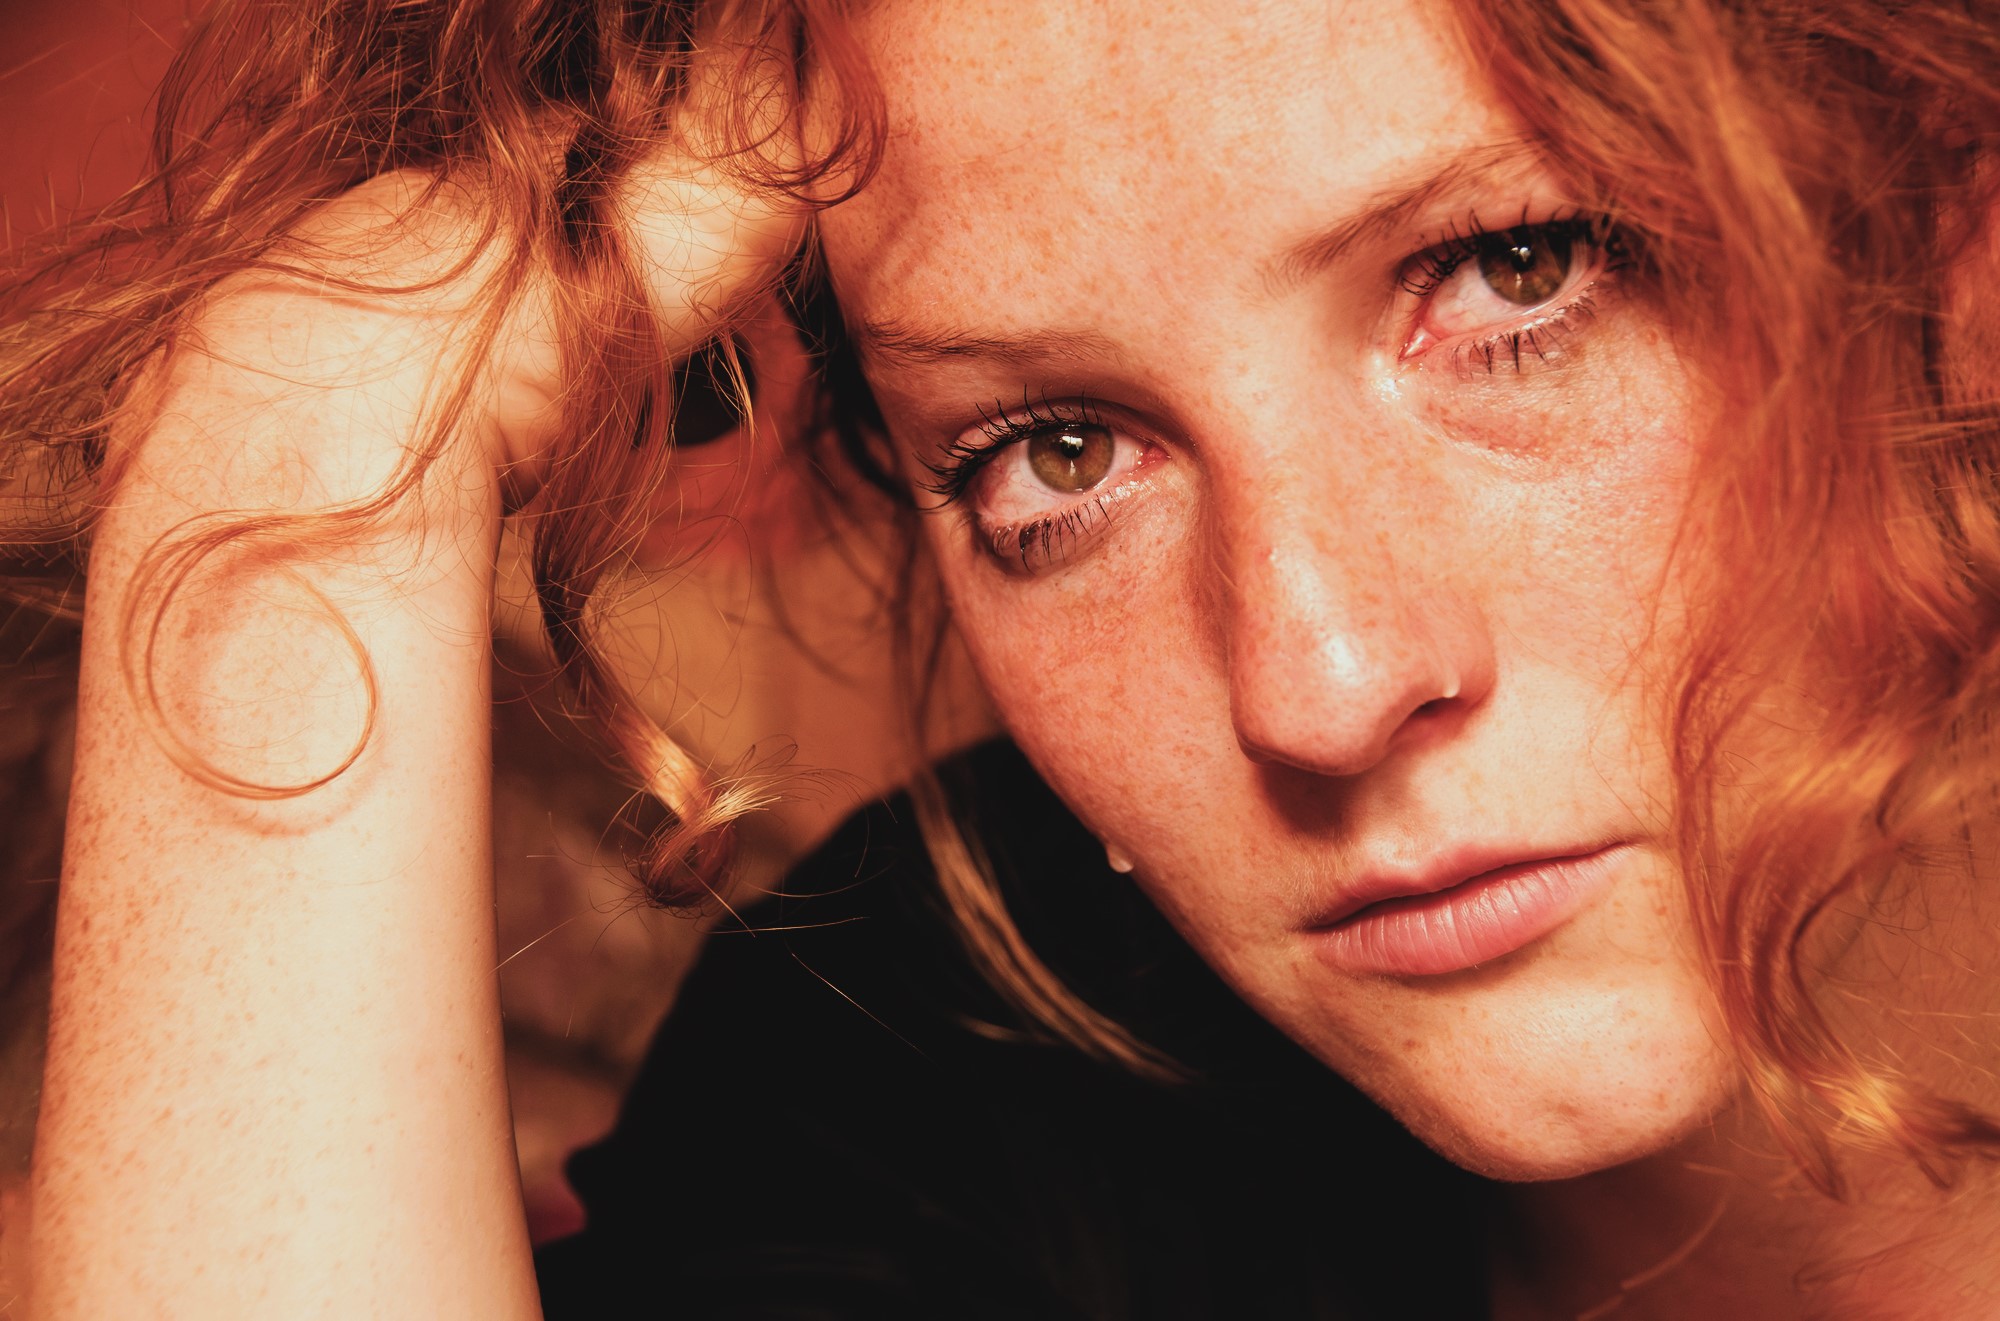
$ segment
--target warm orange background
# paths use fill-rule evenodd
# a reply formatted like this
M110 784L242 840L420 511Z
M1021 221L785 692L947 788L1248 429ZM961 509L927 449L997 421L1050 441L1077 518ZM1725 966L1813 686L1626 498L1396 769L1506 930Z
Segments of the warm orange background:
M11 234L40 230L82 205L101 203L136 178L146 155L146 106L186 26L190 0L0 0L0 124L5 146L0 149L0 200Z

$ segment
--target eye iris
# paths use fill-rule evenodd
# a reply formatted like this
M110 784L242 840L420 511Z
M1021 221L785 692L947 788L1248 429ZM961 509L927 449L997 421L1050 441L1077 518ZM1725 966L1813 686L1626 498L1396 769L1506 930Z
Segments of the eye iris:
M1496 237L1479 252L1480 274L1491 289L1505 300L1525 307L1546 301L1558 292L1570 271L1571 247L1569 237L1543 229L1519 228Z
M1115 446L1109 431L1102 427L1086 425L1065 426L1034 437L1027 442L1031 467L1036 477L1051 489L1071 493L1086 491L1100 484L1109 473L1115 456Z

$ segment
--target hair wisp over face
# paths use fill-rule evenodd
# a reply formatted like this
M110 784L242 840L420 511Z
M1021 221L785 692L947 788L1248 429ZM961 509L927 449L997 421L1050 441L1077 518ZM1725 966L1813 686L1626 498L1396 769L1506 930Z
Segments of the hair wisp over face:
M1950 371L1951 336L1978 338L1979 327L1946 324L1947 275L1994 220L1992 152L2000 146L2000 34L1968 4L1775 0L1753 4L1556 3L1459 4L1460 23L1500 94L1577 186L1642 236L1685 356L1711 387L1718 426L1683 536L1703 540L1718 579L1692 585L1698 637L1673 695L1680 845L1701 947L1753 1096L1816 1183L1837 1192L1839 1142L1900 1151L1943 1180L1955 1150L2000 1148L1993 1118L1909 1085L1883 1055L1829 1025L1808 938L1842 896L1866 903L1918 849L1956 840L2000 773L1987 716L2000 691L2000 434L1991 361ZM1744 749L1777 700L1789 733ZM1745 809L1737 768L1746 754L1757 767Z

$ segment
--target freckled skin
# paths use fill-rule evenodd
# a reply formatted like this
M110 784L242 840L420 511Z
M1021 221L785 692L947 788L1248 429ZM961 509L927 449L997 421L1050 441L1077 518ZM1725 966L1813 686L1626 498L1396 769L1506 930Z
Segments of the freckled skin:
M1096 334L1109 347L1036 368L979 359L870 361L871 379L899 445L933 455L999 400L1087 393L1160 456L1105 524L1044 573L1008 572L981 549L962 507L929 520L954 612L1006 725L1065 800L1135 866L1145 890L1247 1001L1458 1161L1508 1178L1560 1178L1657 1151L1714 1112L1732 1086L1689 949L1685 902L1663 841L1667 783L1652 699L1677 637L1671 546L1697 435L1686 374L1640 293L1608 282L1596 316L1545 363L1491 376L1455 369L1442 352L1402 360L1415 307L1396 270L1469 210L1500 216L1566 200L1552 179L1510 176L1472 185L1450 211L1368 242L1304 281L1273 280L1270 266L1293 245L1465 148L1514 135L1437 16L1419 7L1337 3L970 3L938 9L886 0L861 22L889 97L893 135L877 181L821 221L828 266L849 320L961 327L992 337L1047 330ZM1614 839L1638 845L1608 891L1551 935L1479 969L1424 979L1344 976L1314 957L1302 928L1361 867L1420 863L1454 842L1507 842L1544 856Z

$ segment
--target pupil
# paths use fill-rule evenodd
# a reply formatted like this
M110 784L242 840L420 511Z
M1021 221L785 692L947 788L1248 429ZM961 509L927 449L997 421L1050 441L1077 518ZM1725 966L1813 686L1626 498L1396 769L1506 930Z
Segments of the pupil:
M1559 291L1570 270L1571 242L1567 236L1537 228L1517 228L1483 246L1479 254L1480 274L1492 290L1507 301L1528 307L1545 301Z
M1115 445L1108 430L1098 426L1079 425L1063 427L1033 438L1028 442L1030 464L1037 478L1049 488L1066 493L1087 491L1102 482L1109 473L1115 454Z

